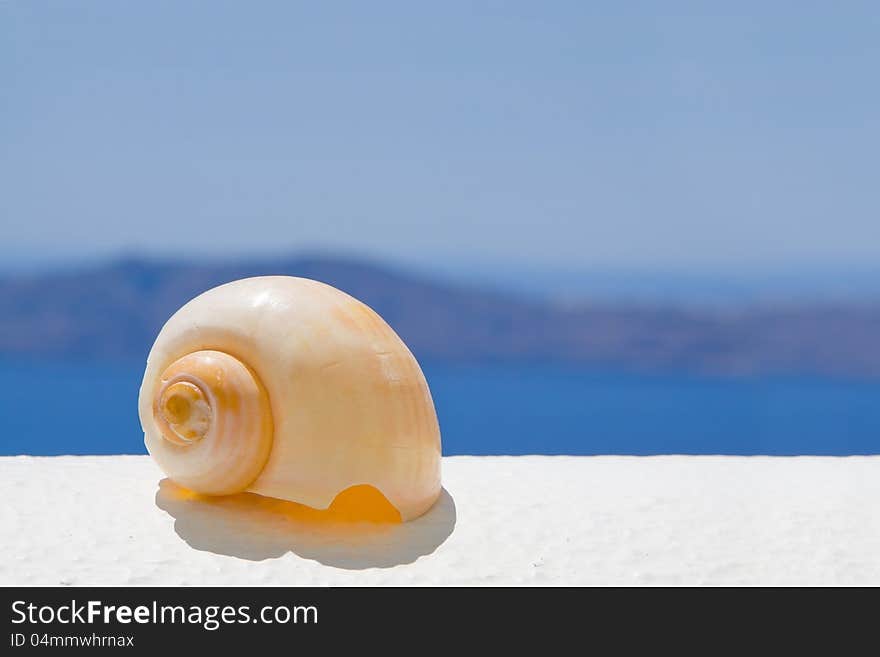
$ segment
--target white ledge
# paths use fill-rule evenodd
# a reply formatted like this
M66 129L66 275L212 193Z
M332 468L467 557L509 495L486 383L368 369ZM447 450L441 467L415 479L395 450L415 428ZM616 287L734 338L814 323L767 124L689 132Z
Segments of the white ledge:
M370 530L315 527L239 499L221 500L208 504L179 497L147 456L35 457L0 457L0 488L5 502L0 506L0 584L140 585L163 584L220 585L331 585L800 584L880 584L880 457L825 458L821 457L445 457L443 475L446 494L430 513L413 523Z

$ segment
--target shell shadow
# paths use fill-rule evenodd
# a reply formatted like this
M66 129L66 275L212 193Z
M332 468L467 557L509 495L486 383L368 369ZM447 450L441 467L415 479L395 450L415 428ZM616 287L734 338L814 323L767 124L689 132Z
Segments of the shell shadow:
M412 521L398 524L350 523L320 519L317 512L301 505L247 493L221 497L201 496L179 486L167 478L160 481L155 498L156 505L175 519L174 530L193 549L254 561L281 557L288 552L334 567L355 570L370 568L386 568L413 562L422 556L430 554L452 534L456 521L456 507L453 499L444 487L437 502L426 514Z

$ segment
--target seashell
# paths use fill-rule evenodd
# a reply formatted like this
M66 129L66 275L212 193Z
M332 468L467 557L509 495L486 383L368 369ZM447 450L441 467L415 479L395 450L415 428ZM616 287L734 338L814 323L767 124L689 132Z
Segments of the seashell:
M185 304L165 323L150 352L139 396L139 414L148 451L167 476L177 484L203 495L224 495L249 492L324 509L343 503L350 517L354 508L368 518L378 496L392 505L401 520L412 520L427 511L440 496L440 432L430 391L416 359L390 326L367 305L328 285L304 278L272 276L244 279L213 288Z

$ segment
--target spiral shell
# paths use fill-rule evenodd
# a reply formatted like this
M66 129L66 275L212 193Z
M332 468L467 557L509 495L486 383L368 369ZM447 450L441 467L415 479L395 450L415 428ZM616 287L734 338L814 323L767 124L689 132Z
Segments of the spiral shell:
M354 490L376 489L407 521L429 510L440 494L440 432L430 392L417 361L394 331L368 306L329 285L302 278L275 276L239 280L207 291L183 306L163 327L149 355L139 398L139 413L148 451L171 480L198 493L221 496L246 491L326 510L336 500L352 500Z

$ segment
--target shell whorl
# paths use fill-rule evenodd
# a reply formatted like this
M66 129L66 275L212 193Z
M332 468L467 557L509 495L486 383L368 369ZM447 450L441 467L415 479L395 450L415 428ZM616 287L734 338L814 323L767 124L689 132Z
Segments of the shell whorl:
M196 492L214 495L231 494L245 490L260 474L270 454L273 436L273 426L268 394L257 376L248 366L229 354L212 350L198 350L177 359L162 372L152 394L152 412L155 423L168 446L161 464L166 473L180 484Z

